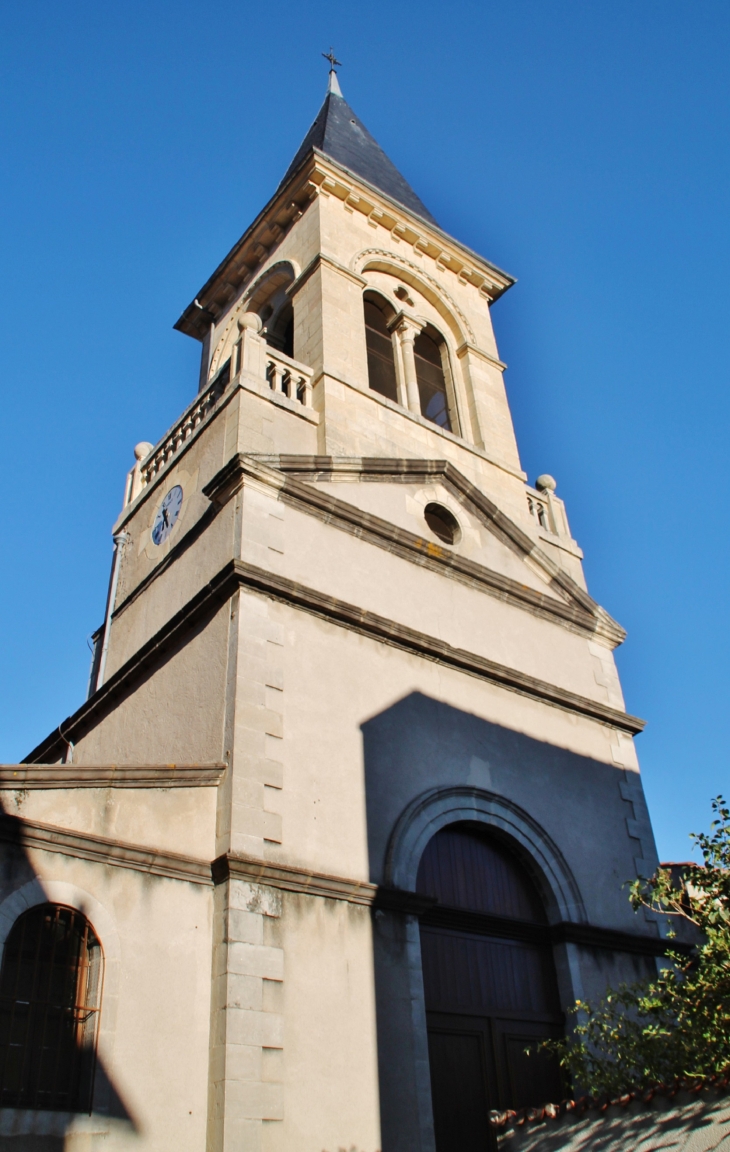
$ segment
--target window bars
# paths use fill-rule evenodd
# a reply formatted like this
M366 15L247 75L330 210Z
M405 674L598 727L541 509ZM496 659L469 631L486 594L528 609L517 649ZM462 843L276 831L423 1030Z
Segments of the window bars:
M0 1107L77 1112L91 1112L103 975L102 949L90 924L80 912L62 905L46 904L34 907L17 919L6 941L0 977Z

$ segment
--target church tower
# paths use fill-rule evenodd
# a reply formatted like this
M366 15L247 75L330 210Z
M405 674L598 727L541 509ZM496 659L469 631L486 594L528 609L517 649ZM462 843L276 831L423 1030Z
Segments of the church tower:
M202 350L198 392L159 444L140 443L118 520L106 618L99 631L88 699L20 764L3 768L0 1015L0 1139L32 1135L40 1147L171 1152L469 1152L489 1146L488 1110L555 1100L566 1090L548 1056L525 1057L527 1043L560 1033L572 1002L652 969L664 947L658 922L630 910L623 884L655 869L656 853L632 742L643 723L626 712L612 653L625 632L587 592L579 551L551 476L528 485L519 459L490 309L514 279L444 232L344 99L333 70L324 103L279 187L176 323ZM55 971L66 973L62 1007L35 991Z

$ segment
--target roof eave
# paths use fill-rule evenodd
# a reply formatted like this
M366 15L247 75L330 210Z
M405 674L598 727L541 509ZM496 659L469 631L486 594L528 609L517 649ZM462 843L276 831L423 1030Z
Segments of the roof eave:
M327 163L340 170L391 205L399 212L404 214L434 234L445 239L450 244L466 254L473 261L480 264L499 277L507 281L499 293L501 295L517 282L517 278L511 275L449 234L437 224L421 216L405 205L391 197L380 189L315 147L312 151ZM498 295L491 298L497 299Z
M516 279L447 233L437 225L419 215L316 147L312 147L289 179L278 187L275 193L224 258L174 325L175 329L199 340L204 340L210 321L203 320L212 296L211 290L223 280L227 283L229 300L233 297L245 281L268 256L268 250L262 256L255 256L253 265L237 259L247 245L254 244L266 250L266 245L261 243L268 233L273 237L268 249L276 247L284 231L305 209L312 198L316 185L307 187L310 171L315 172L318 163L329 166L337 173L346 174L349 181L357 184L368 194L378 199L396 215L413 224L416 238L426 231L430 236L447 242L448 246L467 257L469 262L485 270L490 281L489 300L494 302L515 283ZM239 274L245 266L246 270L242 279L238 273L234 278L238 283L230 283L230 270L237 265ZM225 305L219 305L221 312L225 310Z

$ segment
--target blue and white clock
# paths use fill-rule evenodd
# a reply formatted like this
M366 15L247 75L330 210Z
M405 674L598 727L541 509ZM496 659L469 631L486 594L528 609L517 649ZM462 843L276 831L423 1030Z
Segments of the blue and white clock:
M175 485L164 497L156 515L152 530L152 540L155 545L161 545L169 536L179 516L183 500L183 488L179 485Z

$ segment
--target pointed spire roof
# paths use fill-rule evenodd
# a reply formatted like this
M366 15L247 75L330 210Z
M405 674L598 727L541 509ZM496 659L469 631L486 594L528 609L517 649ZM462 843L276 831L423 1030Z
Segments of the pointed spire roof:
M342 96L336 72L332 70L329 77L328 93L320 110L281 182L281 188L300 166L311 152L316 149L431 224L438 226L434 218Z

